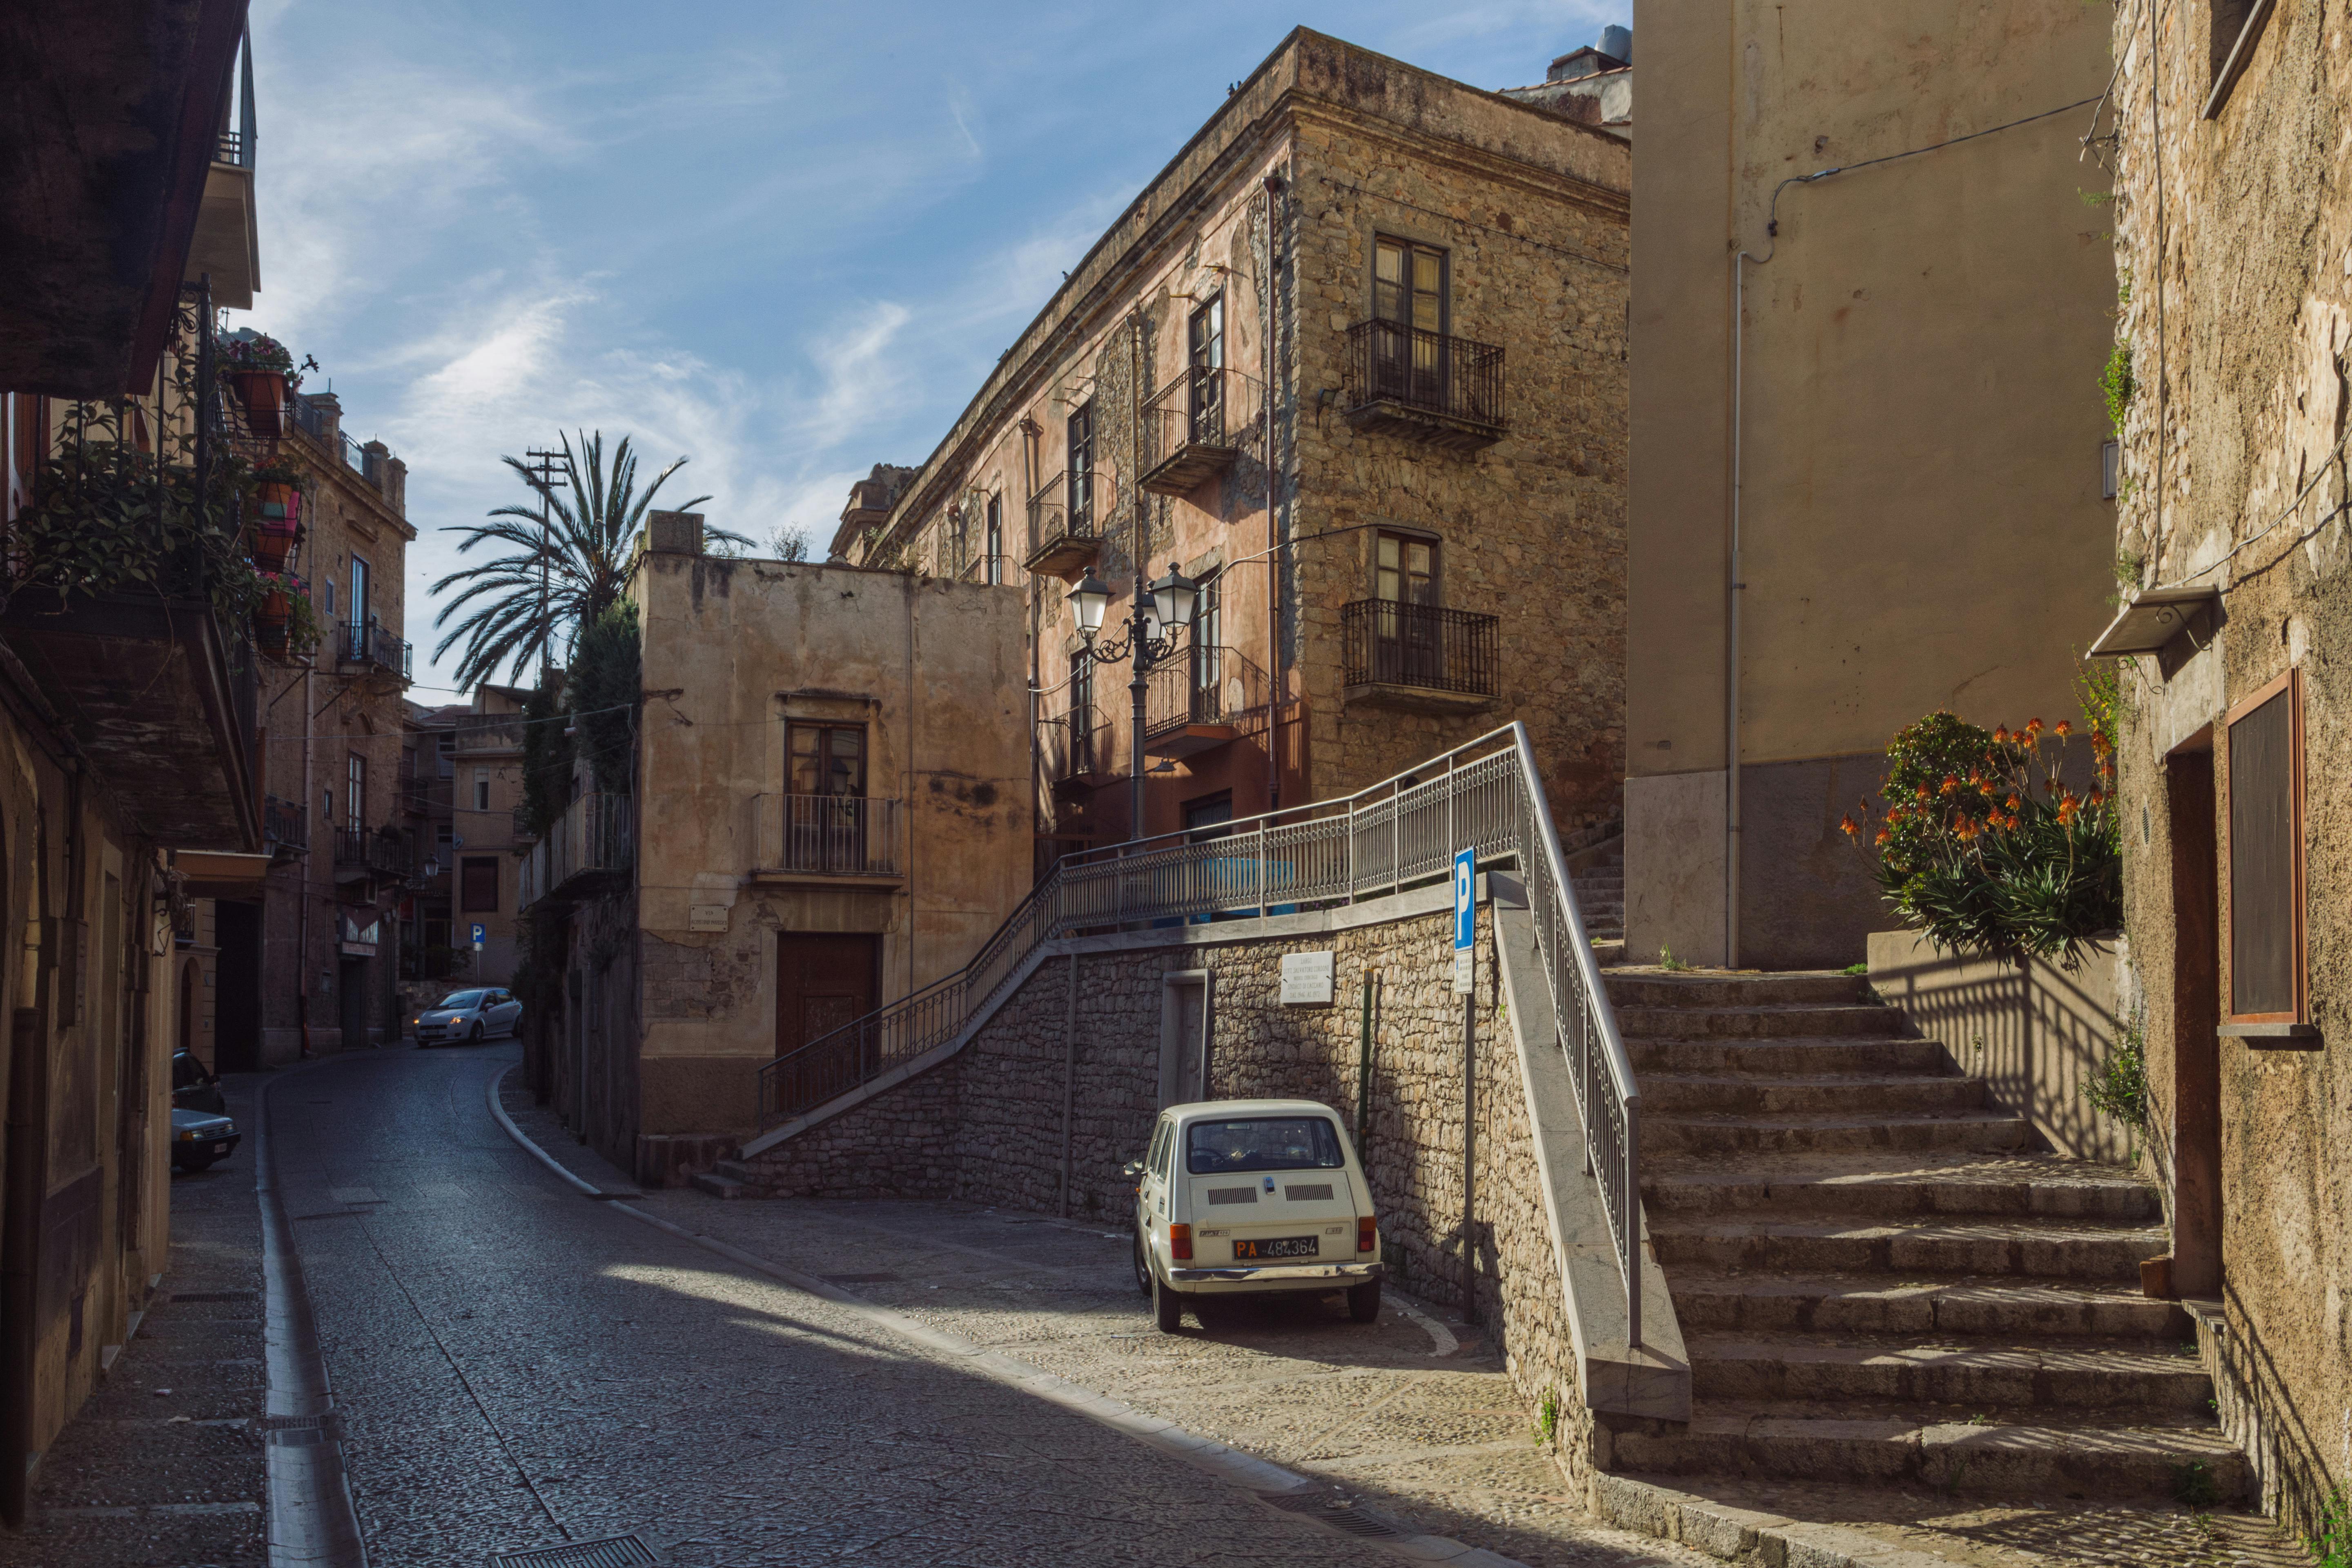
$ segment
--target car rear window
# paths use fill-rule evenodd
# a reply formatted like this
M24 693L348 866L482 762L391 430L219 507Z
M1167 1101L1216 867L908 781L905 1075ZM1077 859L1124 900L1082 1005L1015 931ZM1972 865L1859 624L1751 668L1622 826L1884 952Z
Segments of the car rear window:
M1192 1122L1187 1134L1187 1170L1192 1174L1344 1167L1344 1154L1335 1126L1325 1117L1300 1115Z
M438 1005L446 1009L465 1009L476 1005L483 994L478 991L465 991L448 995Z

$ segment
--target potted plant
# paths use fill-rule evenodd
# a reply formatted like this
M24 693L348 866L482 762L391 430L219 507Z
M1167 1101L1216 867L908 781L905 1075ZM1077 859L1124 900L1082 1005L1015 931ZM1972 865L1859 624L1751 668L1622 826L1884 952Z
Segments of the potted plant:
M274 442L283 437L288 395L300 384L289 351L271 336L257 334L226 337L219 343L222 376L234 386L247 413L248 421L257 437Z
M257 499L254 551L257 563L272 572L282 572L299 537L304 476L287 464L273 462L256 470L252 476Z
M275 659L306 656L320 641L320 627L304 581L289 573L264 570L254 574L251 595L253 633L257 649Z

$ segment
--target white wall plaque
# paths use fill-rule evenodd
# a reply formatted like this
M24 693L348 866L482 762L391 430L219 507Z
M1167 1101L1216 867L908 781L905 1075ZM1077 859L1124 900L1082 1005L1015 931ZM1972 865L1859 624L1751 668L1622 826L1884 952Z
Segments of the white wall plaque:
M1334 1001L1334 952L1323 951L1287 954L1282 958L1280 1002L1286 1005L1328 1005Z

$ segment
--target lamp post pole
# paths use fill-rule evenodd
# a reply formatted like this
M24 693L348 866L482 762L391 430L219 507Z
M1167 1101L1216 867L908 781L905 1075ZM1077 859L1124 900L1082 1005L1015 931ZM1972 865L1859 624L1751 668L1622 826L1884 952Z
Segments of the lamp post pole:
M1136 574L1130 629L1133 648L1129 688L1131 698L1130 840L1144 837L1144 736L1147 704L1147 672L1150 656L1146 627L1146 584L1139 567Z
M551 522L549 515L550 491L553 479L558 473L571 475L571 458L568 447L563 452L532 448L527 452L531 472L535 475L541 505L542 541L540 554L541 578L538 632L541 645L541 684L544 688L551 663L551 626L550 620L550 574L551 557Z
M1130 841L1142 837L1144 732L1147 718L1147 674L1155 663L1177 651L1181 635L1191 627L1199 594L1198 586L1171 562L1167 576L1147 585L1139 564L1127 636L1123 641L1097 641L1111 591L1089 572L1070 592L1070 603L1085 646L1084 658L1096 666L1108 666L1122 658L1131 658L1131 698Z

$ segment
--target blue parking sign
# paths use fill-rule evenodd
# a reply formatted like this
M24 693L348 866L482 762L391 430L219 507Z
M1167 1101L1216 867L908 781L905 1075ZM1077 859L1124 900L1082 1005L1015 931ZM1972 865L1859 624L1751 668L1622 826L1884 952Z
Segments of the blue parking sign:
M481 922L473 922L470 927L470 942L473 946L481 947L486 943L487 936L486 925Z
M1475 909L1475 848L1458 849L1453 859L1454 990L1457 994L1470 994L1474 989Z

